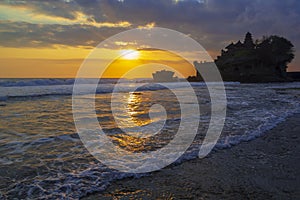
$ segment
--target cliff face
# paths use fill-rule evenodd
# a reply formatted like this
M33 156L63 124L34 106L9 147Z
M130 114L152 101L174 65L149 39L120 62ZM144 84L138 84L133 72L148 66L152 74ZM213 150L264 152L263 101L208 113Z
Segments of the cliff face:
M286 39L275 36L270 36L271 39L267 38L260 43L254 44L251 34L248 32L246 35L243 43L239 41L236 44L232 43L225 47L225 50L221 50L221 55L214 60L221 74L224 81L236 81L244 83L261 82L278 82L289 81L286 70L287 68L286 64L293 59L292 44ZM201 68L210 63L199 63L195 62L194 64L196 69L201 72ZM194 77L189 77L189 81L201 81L202 79L199 73ZM287 53L278 51L282 47L286 45Z

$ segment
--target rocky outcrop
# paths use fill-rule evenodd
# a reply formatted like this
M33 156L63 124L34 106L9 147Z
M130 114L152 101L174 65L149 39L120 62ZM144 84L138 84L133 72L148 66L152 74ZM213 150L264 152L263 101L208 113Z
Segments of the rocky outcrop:
M254 43L252 37L251 33L248 32L245 37L244 42L239 41L235 43L230 44L221 50L221 55L217 57L214 61L218 68L224 81L236 81L244 83L261 82L279 82L288 81L292 80L287 76L287 68L286 64L294 58L292 46L293 46L287 39L276 36L266 37L260 42ZM194 76L187 79L190 81L202 81L201 75L201 68L205 67L210 63L206 62L194 62L194 66L200 73L198 73ZM286 49L280 50L281 45Z

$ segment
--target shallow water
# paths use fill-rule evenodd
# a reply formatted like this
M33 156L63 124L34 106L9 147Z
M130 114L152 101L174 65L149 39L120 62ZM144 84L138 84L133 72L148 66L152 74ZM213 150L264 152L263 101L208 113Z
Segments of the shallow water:
M125 177L142 175L123 173L108 168L92 157L82 144L75 128L72 113L72 85L57 85L27 86L15 84L9 87L0 87L0 181L0 198L48 198L52 199L65 198L75 199L84 196L90 192L104 190L111 181ZM125 133L116 125L110 109L111 95L113 84L103 84L97 89L96 102L96 113L99 123L107 135L121 148L134 152L144 152L157 150L170 142L176 133L180 122L181 113L177 99L172 92L155 85L150 85L134 93L129 93L130 89L137 86L133 83L128 83L123 85L120 97L117 103L126 102L127 107L119 107L121 114L125 109L134 123L126 123L125 115L123 122L129 132ZM241 84L232 83L225 84L227 97L227 114L225 126L216 148L227 148L242 141L247 141L259 136L292 114L300 111L299 101L300 93L300 83L262 84ZM204 84L195 83L193 86L198 98L201 114L196 120L200 121L198 133L192 145L182 157L176 163L184 162L184 160L196 158L199 147L207 129L210 118L210 99ZM160 108L152 110L154 118L150 119L148 113L149 109L154 102L163 106L167 112L167 120L159 134L142 139L136 139L140 133L136 129L157 123L163 120ZM185 89L179 83L170 83L171 87L184 95ZM88 121L91 116L87 113L84 120ZM83 95L82 98L90 98L90 95ZM142 130L151 132L151 127Z

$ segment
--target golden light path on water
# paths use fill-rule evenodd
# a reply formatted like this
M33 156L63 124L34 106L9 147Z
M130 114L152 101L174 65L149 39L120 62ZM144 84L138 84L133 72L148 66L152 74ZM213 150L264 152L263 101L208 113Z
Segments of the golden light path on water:
M174 132L173 130L168 130L161 121L165 121L165 114L158 105L166 106L165 110L176 112L166 120L177 117L179 107L178 107L177 103L168 106L166 100L174 99L174 95L169 91L163 91L167 98L162 98L162 91L153 92L154 91L136 91L118 95L118 102L123 102L118 108L126 110L122 113L116 112L122 115L116 117L122 120L118 124L125 128L124 130L119 129L118 133L109 136L115 144L120 148L124 149L131 152L143 152L152 151L167 144L173 136ZM179 125L179 121L176 121L173 128Z
M142 93L136 92L132 92L130 93L129 93L127 101L127 112L131 118L131 119L135 124L137 126L143 126L148 124L151 123L152 120L148 118L139 119L138 115L148 114L146 113L150 110L147 108L142 108L141 109L143 100L142 97Z

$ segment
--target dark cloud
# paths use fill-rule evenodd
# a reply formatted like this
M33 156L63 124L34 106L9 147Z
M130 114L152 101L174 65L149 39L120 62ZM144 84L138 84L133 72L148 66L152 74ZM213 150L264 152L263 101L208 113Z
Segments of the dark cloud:
M1 2L0 5L8 5L16 7L23 7L30 8L34 10L36 14L41 13L51 16L57 16L66 18L70 19L74 19L76 16L76 11L78 11L82 10L78 4L74 3L66 3L66 1L58 0L32 0L24 1L16 0L13 0L9 1Z
M0 32L1 46L12 47L48 47L58 45L76 46L80 46L95 47L99 42L104 40L110 36L118 33L127 29L123 28L99 28L91 26L85 25L74 25L70 26L53 24L55 25L47 25L33 24L22 22L2 22Z

